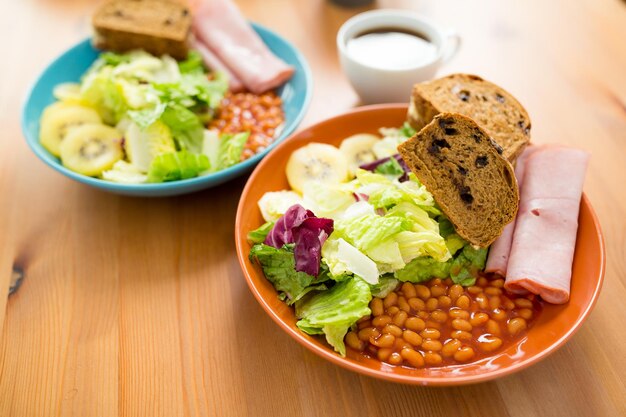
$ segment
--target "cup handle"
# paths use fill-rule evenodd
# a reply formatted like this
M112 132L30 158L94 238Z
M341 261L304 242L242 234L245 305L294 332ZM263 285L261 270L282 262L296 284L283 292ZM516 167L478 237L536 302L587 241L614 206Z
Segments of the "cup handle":
M445 44L444 51L442 57L442 63L446 63L452 58L454 57L460 48L461 44L461 38L457 31L453 29L449 29L445 37Z

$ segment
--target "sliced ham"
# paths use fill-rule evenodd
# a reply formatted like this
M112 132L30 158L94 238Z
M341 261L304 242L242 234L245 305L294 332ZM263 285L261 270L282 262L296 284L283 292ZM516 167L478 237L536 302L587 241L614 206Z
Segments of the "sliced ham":
M229 91L236 93L242 91L245 87L239 78L205 45L196 39L192 40L192 47L200 53L206 66L214 71L219 71L224 73L228 76L229 84Z
M485 269L486 272L496 273L502 276L506 275L507 267L512 243L515 227L515 220L506 226L498 239L491 245ZM521 195L523 184L523 179L527 158L538 149L541 148L537 146L529 146L524 151L516 160L515 174Z
M558 304L566 303L569 298L572 265L575 248L580 200L589 154L585 151L561 147L547 147L538 150L528 157L523 178L520 207L517 217L506 275L505 288L512 292L521 293L528 291L539 295L548 302Z
M196 4L193 22L194 30L202 42L219 57L250 91L259 94L280 86L292 76L294 69L273 55L241 14L235 4L230 0L204 0Z

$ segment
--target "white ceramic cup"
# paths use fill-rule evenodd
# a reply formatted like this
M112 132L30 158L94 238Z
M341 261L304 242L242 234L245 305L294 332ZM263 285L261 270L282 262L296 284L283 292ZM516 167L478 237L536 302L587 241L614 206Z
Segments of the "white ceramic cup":
M337 45L341 66L357 93L365 103L405 102L409 100L413 85L433 78L438 68L454 56L460 47L461 39L456 31L438 26L416 13L404 10L386 9L380 9L361 13L347 20L341 27L337 35ZM410 68L396 69L387 69L370 66L358 61L347 52L347 42L358 35L378 29L388 29L390 28L402 29L424 35L436 48L436 54L432 59Z

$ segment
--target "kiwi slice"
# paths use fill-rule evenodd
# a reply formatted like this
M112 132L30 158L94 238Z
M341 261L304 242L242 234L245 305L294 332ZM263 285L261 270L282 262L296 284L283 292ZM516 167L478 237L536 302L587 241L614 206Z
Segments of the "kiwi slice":
M88 123L101 123L101 119L95 110L80 105L57 102L45 108L40 123L40 142L50 153L56 156L60 156L60 145L68 133L75 127Z
M97 176L101 175L103 171L110 169L116 162L122 159L124 155L122 147L122 136L120 132L114 128L101 124L85 124L71 129L60 145L60 154L63 165L72 170L79 173L90 176Z

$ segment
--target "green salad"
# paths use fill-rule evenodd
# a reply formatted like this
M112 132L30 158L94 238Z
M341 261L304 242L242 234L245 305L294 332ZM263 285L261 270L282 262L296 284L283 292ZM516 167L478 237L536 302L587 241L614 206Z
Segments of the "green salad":
M191 51L187 59L179 62L168 56L156 57L141 50L123 54L103 52L83 76L79 84L70 83L58 85L53 92L58 101L45 108L40 123L40 142L49 152L58 157L67 168L79 173L121 183L163 182L189 178L221 170L239 162L249 133L222 135L204 128L211 121L228 87L228 81L223 73L218 72L208 73L198 52Z
M375 135L361 134L345 139L339 148L327 144L313 143L294 151L287 165L287 177L292 189L265 193L258 204L266 223L247 234L251 244L250 259L260 265L266 277L274 286L285 303L295 306L298 327L307 334L323 334L338 353L345 355L344 337L359 319L370 314L369 303L373 297L384 297L402 282L420 282L436 278L450 278L456 283L466 286L473 285L486 260L487 249L475 249L458 235L450 222L435 204L433 197L409 170L396 152L397 145L415 133L408 125L400 129L382 129L383 139Z

